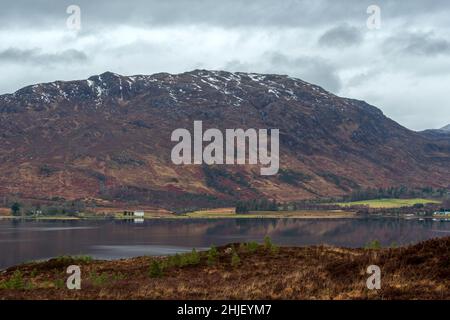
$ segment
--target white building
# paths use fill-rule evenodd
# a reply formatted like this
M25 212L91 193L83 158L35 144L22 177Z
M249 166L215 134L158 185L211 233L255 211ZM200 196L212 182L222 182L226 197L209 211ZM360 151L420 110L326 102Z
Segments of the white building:
M442 210L434 212L434 215L450 215L450 210Z
M135 217L144 217L144 211L134 211L134 213L133 213Z

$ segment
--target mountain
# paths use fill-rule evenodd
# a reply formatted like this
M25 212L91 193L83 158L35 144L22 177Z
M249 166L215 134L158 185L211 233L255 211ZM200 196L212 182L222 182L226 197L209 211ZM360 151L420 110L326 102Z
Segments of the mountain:
M422 131L421 133L429 138L431 138L435 140L443 140L450 141L450 124L448 125L443 127L439 129L430 129Z
M59 81L29 86L0 98L0 195L39 199L56 198L145 203L161 206L197 204L203 206L229 202L239 198L274 197L280 200L289 200L344 195L358 188L396 186L400 185L448 187L450 179L450 142L406 129L384 115L379 109L362 101L338 97L315 85L287 76L200 70L175 75L164 73L149 75L124 76L108 72L78 81ZM280 172L274 176L261 176L257 166L239 166L173 165L170 159L171 149L176 143L170 140L172 131L178 128L192 130L194 120L203 120L203 128L278 128L280 132Z

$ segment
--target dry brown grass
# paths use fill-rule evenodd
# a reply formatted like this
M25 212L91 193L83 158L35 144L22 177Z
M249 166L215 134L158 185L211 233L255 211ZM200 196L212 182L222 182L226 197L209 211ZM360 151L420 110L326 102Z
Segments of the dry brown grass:
M16 270L20 271L25 281L33 284L32 288L20 290L8 289L0 289L0 298L5 299L450 299L450 237L423 242L413 246L391 249L351 249L322 246L293 248L280 248L275 253L260 246L254 253L235 245L241 263L236 267L231 267L231 254L228 246L218 248L219 254L216 264L208 266L206 253L201 253L201 260L198 265L166 268L162 277L156 278L149 277L148 270L152 259L163 261L164 257L156 258L143 257L114 261L63 261L51 260L47 262L24 265L10 269L0 275L0 283L9 280ZM55 279L66 280L65 270L69 264L80 264L82 271L82 290L71 291L55 286ZM367 290L366 285L366 268L372 264L380 266L382 273L381 290ZM95 283L93 273L103 275L107 280L100 284Z

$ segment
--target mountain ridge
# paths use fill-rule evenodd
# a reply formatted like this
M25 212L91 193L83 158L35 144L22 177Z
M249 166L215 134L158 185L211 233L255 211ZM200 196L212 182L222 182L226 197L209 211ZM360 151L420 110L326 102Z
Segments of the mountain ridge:
M321 87L305 82L301 79L290 77L286 75L266 74L237 72L213 71L201 69L197 69L192 71L176 74L172 74L163 72L147 75L142 74L130 76L124 76L113 72L107 71L101 74L90 76L88 79L63 81L59 80L55 81L25 86L13 93L0 95L0 99L9 100L21 95L29 96L34 95L38 96L32 101L37 103L46 102L50 102L48 95L38 92L44 90L60 94L59 98L67 99L84 97L99 98L109 94L113 97L127 98L127 94L133 93L137 94L141 93L152 84L164 78L172 80L182 76L191 75L197 77L202 77L207 80L200 80L216 89L220 89L213 84L217 80L207 81L213 79L209 76L217 76L228 81L239 81L241 76L248 77L255 82L259 82L264 78L287 79L293 81L296 85L309 86L313 90L325 95L333 95ZM62 91L60 86L67 86L69 91ZM54 98L59 97L55 93ZM275 96L278 93L274 91ZM163 88L169 89L167 86ZM283 92L291 94L290 92Z

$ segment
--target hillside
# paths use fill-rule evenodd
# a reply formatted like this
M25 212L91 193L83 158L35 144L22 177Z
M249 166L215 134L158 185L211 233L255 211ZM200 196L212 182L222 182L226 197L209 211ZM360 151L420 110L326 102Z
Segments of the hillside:
M446 141L446 142L450 141L450 124L448 125L443 127L439 129L430 129L422 131L421 133L429 138L431 138L435 140L439 140Z
M42 262L30 263L9 269L0 275L0 299L246 299L381 299L385 300L450 299L450 274L449 259L450 237L430 240L409 247L374 249L353 249L324 246L298 247L277 247L248 244L234 244L236 254L239 258L232 259L231 246L219 247L216 254L207 253L187 254L176 257L142 257L112 261L94 261L86 257L79 258L61 257ZM68 265L80 265L82 275L81 290L69 290L65 289L66 270ZM379 266L381 271L381 290L367 290L366 283L369 276L366 272L369 265ZM160 269L153 267L157 261Z
M378 109L362 101L338 97L317 86L286 76L197 70L175 75L164 73L151 75L123 76L108 72L79 81L59 81L29 86L0 98L0 195L39 199L63 198L68 199L103 199L109 201L144 203L159 206L195 204L205 206L264 195L282 200L289 200L342 195L361 187L385 187L398 185L448 187L450 179L450 141L411 131L388 118ZM170 160L170 152L175 143L170 141L171 132L180 127L192 131L194 120L203 120L203 128L280 128L280 172L275 176L260 176L258 166L210 166L200 165L174 166Z

